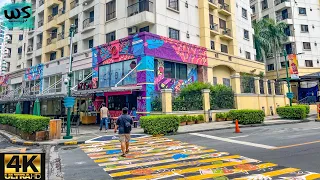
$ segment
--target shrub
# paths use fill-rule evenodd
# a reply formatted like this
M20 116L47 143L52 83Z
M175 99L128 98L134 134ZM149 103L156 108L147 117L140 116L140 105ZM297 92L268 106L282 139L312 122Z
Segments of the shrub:
M222 119L224 115L223 114L225 113L216 113L216 118L218 119Z
M197 118L198 122L204 122L204 115L198 115Z
M215 85L210 88L210 109L230 109L234 108L234 94L231 88L224 85Z
M287 106L283 107L278 107L276 110L277 114L282 118L289 119L302 119L306 118L306 107L302 106Z
M161 97L159 96L155 96L152 101L151 103L152 111L162 111L162 106Z
M234 120L236 120L237 119L240 124L252 124L263 123L265 115L263 111L261 110L231 110L229 113L230 118Z
M185 122L187 122L187 116L185 115L181 116L178 116L179 120L180 123Z
M177 132L179 126L179 122L180 118L178 116L170 115L152 115L150 116L144 116L140 118L141 126L144 130L145 133L153 135L159 135L161 134L166 135L168 134Z
M306 110L306 114L307 116L310 112L310 106L309 105L301 104L297 104L299 105L294 105L296 108L297 106L304 107Z
M44 130L48 127L50 119L51 118L46 117L30 115L22 114L0 114L0 124L13 126L24 132L31 133Z

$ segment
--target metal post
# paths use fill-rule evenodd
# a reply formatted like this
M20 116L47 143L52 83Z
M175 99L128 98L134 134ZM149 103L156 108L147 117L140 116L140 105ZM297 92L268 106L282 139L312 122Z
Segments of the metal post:
M289 95L286 96L289 98L290 106L292 106L292 99L291 95L290 81L288 69L288 65L287 61L288 63L287 57L287 53L285 49L284 50L283 52L284 54L286 69L286 78L288 90L288 94L289 94L290 94L290 97L287 96Z
M71 86L72 68L72 63L73 59L72 54L73 48L72 43L73 45L73 38L75 29L75 25L72 24L70 28L69 34L70 40L70 53L69 62L68 79L68 97L71 97ZM67 110L67 125L66 136L63 137L63 139L70 139L74 138L70 135L71 117L71 107L68 107Z

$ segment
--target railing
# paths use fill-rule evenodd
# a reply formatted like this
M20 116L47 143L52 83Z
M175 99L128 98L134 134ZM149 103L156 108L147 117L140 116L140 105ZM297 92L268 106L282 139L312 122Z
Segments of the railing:
M58 40L61 40L65 38L64 33L65 32L60 32L62 33L58 33Z
M210 24L210 30L218 31L218 24L214 23L212 24Z
M78 32L78 27L75 27L74 35L75 34L79 33Z
M27 49L27 52L32 52L33 50L33 45L29 45ZM32 44L33 44L33 43L32 42Z
M74 9L75 7L79 6L79 0L74 0L76 1L72 1L70 4L70 9Z
M224 3L225 4L220 4L220 9L230 12L230 9L228 4Z
M143 0L131 5L127 7L128 13L128 17L132 16L139 13L146 11L153 12L153 2L147 0Z
M18 55L18 59L21 59L22 58L22 54L20 52Z
M51 13L48 17L48 22L52 21L54 17Z
M110 20L116 17L116 11L112 12L108 14L106 14L106 21Z
M215 0L207 0L210 2L208 3L217 4L217 1Z
M55 41L57 37L56 35L52 35L51 37L47 39L47 45L49 45L53 43L55 43Z
M39 0L39 7L43 5L44 4L44 0Z
M265 94L264 89L264 81L265 80L261 79L259 81L260 90L260 94Z
M255 89L254 78L253 76L244 76L240 78L241 89L241 93L255 93Z
M38 27L44 26L43 25L43 20L39 20L38 23Z
M6 56L5 54L5 58L11 58L11 54L7 54Z
M65 14L65 8L63 7L64 8L60 8L58 14L59 16Z
M12 40L10 39L9 38L6 42L9 44L12 44ZM12 37L11 36L11 38L12 38Z
M222 29L222 34L225 35L232 37L231 33L231 29L225 28L226 29Z
M54 89L58 89L59 88L55 88L58 84L62 83L62 78L53 84L49 86L49 87L42 91L41 95L45 94L50 93L50 90L54 88Z
M292 17L290 13L285 13L283 14L281 13L277 15L277 21L279 21L287 19L291 19L291 17Z
M86 19L83 21L83 29L85 29L86 28L94 25L94 19L95 18L91 17Z
M275 94L278 95L283 95L281 84L280 82L276 81L275 84Z
M289 2L289 0L276 0L274 1L276 6L277 5L278 5L284 2Z
M90 78L92 77L93 73L92 71L90 74L86 76L83 80L78 83L78 84L82 83L86 81ZM79 86L77 85L76 85L70 89L73 91L77 89L76 88Z
M37 49L43 48L42 47L42 42L38 42L40 43L37 43Z

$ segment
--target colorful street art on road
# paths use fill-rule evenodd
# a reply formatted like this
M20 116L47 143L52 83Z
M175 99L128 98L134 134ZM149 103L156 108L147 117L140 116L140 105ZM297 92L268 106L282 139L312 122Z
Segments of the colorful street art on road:
M290 180L303 179L320 179L320 174L301 170L296 168L287 168L276 164L257 160L238 155L233 155L226 152L219 152L215 150L162 137L143 137L132 140L130 147L130 152L125 158L120 156L120 144L118 140L112 140L103 142L84 144L79 146L89 157L109 174L114 179L158 179L183 179L196 180L207 179L224 180L239 179L243 180L260 179L266 180L277 179L286 179Z

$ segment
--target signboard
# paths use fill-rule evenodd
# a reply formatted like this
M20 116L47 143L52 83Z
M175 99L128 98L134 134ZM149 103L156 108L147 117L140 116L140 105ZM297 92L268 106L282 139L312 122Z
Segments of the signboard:
M298 66L298 62L296 54L289 54L288 56L290 71L289 70L291 77L291 79L299 79Z

